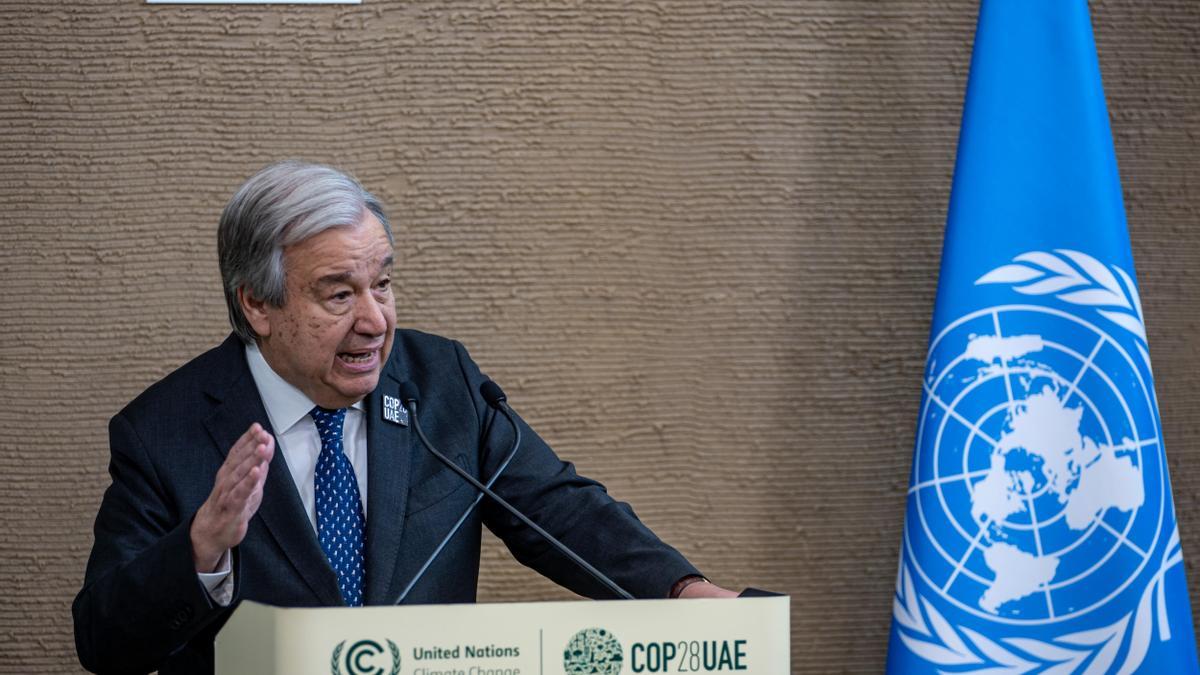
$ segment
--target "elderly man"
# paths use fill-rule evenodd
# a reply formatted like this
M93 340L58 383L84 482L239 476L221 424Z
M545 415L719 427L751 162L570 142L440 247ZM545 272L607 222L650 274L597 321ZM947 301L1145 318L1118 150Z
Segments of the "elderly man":
M395 327L392 232L380 202L353 179L329 167L287 161L266 168L245 183L223 211L217 250L234 335L147 389L110 421L111 483L100 506L85 582L72 607L80 663L97 672L211 673L213 640L236 598L283 606L363 605L393 603L464 512L465 523L405 598L406 603L472 602L476 596L481 524L496 532L520 561L581 595L612 598L612 593L490 499L471 510L477 491L424 450L412 426L415 422L461 467L481 480L495 479L494 490L637 597L713 597L733 594L706 581L679 553L656 538L625 504L612 500L601 485L578 475L517 417L522 442L505 466L516 431L479 393L486 379L458 342ZM421 392L418 421L397 407L401 384Z

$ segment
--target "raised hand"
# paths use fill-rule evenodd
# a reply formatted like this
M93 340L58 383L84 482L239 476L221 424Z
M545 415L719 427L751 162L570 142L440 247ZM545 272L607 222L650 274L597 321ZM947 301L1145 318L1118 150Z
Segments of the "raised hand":
M256 422L236 441L217 473L212 492L197 512L190 529L193 557L197 572L214 572L224 553L240 543L245 536L250 518L255 514L261 502L263 489L269 466L275 450L275 439Z

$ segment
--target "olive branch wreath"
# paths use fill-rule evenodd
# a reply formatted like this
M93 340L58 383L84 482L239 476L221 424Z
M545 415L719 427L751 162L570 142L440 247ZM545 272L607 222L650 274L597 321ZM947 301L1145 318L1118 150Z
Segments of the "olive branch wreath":
M1040 251L1027 252L1015 257L1012 262L992 270L975 281L975 285L986 284L1009 284L1014 291L1026 295L1053 295L1058 299L1069 304L1095 307L1098 314L1136 336L1138 350L1148 371L1152 372L1149 357L1140 296L1136 284L1127 272L1117 265L1106 266L1095 258L1082 252L1057 248L1053 253Z
M907 559L901 561L893 603L893 616L900 639L914 654L937 666L952 668L954 673L1024 673L1036 670L1041 673L1057 675L1077 672L1096 673L1115 672L1122 675L1134 672L1142 664L1150 645L1153 629L1157 624L1159 641L1171 640L1165 598L1165 573L1182 562L1182 552L1177 527L1172 533L1160 566L1141 595L1137 608L1111 624L1100 628L1059 635L1049 641L1024 637L989 638L967 627L951 625L930 601L918 594ZM1130 645L1119 668L1113 672L1109 670L1126 642Z
M385 641L387 642L392 658L392 670L390 675L397 675L400 671L401 658L399 649L395 643L389 639Z
M332 654L330 663L332 675L341 675L340 666L340 657L345 644L344 640L337 644Z

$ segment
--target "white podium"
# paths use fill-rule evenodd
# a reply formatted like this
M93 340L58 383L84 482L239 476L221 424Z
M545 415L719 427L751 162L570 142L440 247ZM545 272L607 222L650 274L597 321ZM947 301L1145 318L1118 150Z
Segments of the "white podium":
M245 601L236 609L216 638L216 673L220 675L616 675L620 673L747 673L785 675L790 672L790 633L789 598L780 596L730 599L681 600L589 601L351 608L285 609Z

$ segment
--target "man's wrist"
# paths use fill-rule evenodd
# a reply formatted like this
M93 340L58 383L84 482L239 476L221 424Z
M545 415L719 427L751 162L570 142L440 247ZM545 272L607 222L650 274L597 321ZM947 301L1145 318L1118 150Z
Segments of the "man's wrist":
M203 574L215 573L222 560L223 552L212 555L205 554L198 552L193 549L193 560L197 573L205 573Z
M711 583L708 579L700 575L687 575L675 582L670 591L669 598L674 599L679 597L687 587L697 583Z
M193 561L197 573L211 573L215 572L226 549L212 550L214 547L206 545L204 536L197 531L201 529L201 516L198 512L189 529L189 541L191 545Z

